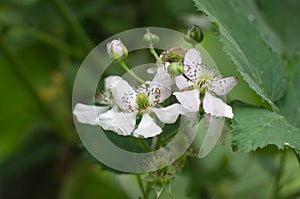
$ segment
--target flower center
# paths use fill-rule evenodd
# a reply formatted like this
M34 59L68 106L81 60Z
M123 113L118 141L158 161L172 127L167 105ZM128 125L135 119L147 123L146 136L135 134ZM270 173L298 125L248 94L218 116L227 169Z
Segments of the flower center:
M198 77L198 78L196 82L197 82L197 85L196 85L200 91L201 92L206 91L209 85L212 81L213 78L211 74L209 73L204 73L202 74Z
M147 95L143 93L138 93L136 99L136 104L138 105L138 109L139 111L141 110L145 110L149 107L150 103L149 99Z
M112 101L112 96L111 92L107 91L103 91L101 92L97 92L95 99L95 102L99 104L110 105Z

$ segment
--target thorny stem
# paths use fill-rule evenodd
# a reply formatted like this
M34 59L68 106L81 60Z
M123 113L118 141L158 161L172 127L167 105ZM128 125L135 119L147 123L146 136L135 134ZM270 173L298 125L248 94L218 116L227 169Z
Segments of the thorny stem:
M37 106L39 111L51 122L56 129L59 136L63 138L73 144L77 143L76 138L76 137L71 135L69 129L52 114L47 106L41 98L37 91L34 87L33 84L24 71L24 68L26 68L21 61L20 62L17 56L4 41L3 38L2 33L0 33L0 48L2 52L5 56L8 62L10 63L11 67L10 67L13 71L18 79L22 82L22 84L32 97L35 102Z
M131 76L141 83L143 84L144 82L144 80L142 79L131 70L130 69L125 63L123 60L119 60L118 62L124 70L128 72Z
M52 2L57 10L64 20L65 22L69 27L71 31L83 47L86 53L87 52L88 53L93 47L93 43L90 39L89 37L76 18L72 13L65 2L61 0L52 0Z

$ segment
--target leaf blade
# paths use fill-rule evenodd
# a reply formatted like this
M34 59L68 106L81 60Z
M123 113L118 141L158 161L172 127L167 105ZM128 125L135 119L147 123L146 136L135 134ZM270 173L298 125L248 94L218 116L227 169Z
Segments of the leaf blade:
M216 0L204 1L206 0L195 0L197 8L206 13L210 21L216 23L219 29L219 38L224 46L224 50L230 57L237 66L237 68L245 80L253 90L271 105L274 110L278 110L274 102L281 98L285 89L285 70L278 56L275 52L271 51L269 46L265 42L260 33L256 28L254 24L250 22L248 18L234 5L235 1L233 0L228 1Z
M232 124L232 144L235 151L239 151L248 152L256 150L258 148L262 148L268 145L276 145L278 149L283 149L286 147L288 147L299 150L300 148L300 129L294 126L286 120L284 116L278 114L261 108L239 107L234 107L235 116L234 120Z
M299 87L300 83L300 55L298 55L290 61L288 69L287 68L288 74L287 87L285 95L279 102L278 107L279 105L280 113L283 115L293 124L297 127L300 128L300 91Z

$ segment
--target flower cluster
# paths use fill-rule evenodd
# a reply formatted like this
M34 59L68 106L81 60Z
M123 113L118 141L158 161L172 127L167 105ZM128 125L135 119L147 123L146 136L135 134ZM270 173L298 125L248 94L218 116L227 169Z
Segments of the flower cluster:
M199 51L195 49L191 49L185 54L184 61L184 75L178 76L176 78L176 84L178 88L185 91L179 92L175 92L173 93L176 97L183 107L185 114L190 115L198 112L200 107L201 101L200 94L204 94L203 104L203 108L205 113L218 117L222 117L233 118L232 108L223 102L220 98L216 97L225 95L231 91L237 84L236 77L230 77L224 78L218 77L217 71L208 68L206 65L202 64L202 59ZM183 90L187 88L191 88L187 90Z
M94 125L100 125L103 129L113 131L118 134L126 136L130 135L144 138L153 137L163 132L159 124L162 123L170 124L175 123L180 114L186 116L193 121L198 117L203 107L204 113L217 117L222 117L233 118L233 113L231 107L225 103L219 96L224 96L236 86L237 82L234 77L223 78L214 70L203 64L201 54L197 49L193 48L188 50L178 47L164 52L159 57L154 71L155 75L151 81L143 81L137 89L133 87L121 77L117 76L110 76L105 79L105 90L97 95L96 102L102 106L88 105L77 103L74 109L74 114L79 122ZM127 56L127 50L123 43L119 40L114 40L106 46L111 59L120 61ZM163 103L173 94L178 101L172 104ZM131 71L128 71L134 78L138 76ZM153 37L148 36L146 39L150 40Z

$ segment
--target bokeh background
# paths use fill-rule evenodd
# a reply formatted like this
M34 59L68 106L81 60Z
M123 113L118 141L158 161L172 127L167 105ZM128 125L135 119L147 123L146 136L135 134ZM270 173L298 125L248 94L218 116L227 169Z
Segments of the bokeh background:
M73 82L77 71L85 57L94 46L113 35L132 28L151 26L170 28L184 33L188 27L194 24L200 25L203 29L205 38L203 44L225 76L234 75L239 77L239 86L229 95L229 100L262 106L266 106L254 92L249 88L236 71L235 66L224 52L216 36L214 25L207 22L203 14L197 11L193 1L186 0L30 0L0 0L0 89L1 93L0 104L0 199L53 199L136 198L141 194L134 175L126 174L119 174L109 171L91 157L81 144L73 124L71 100ZM168 198L271 198L276 198L278 174L280 174L286 198L300 198L300 173L296 158L290 150L286 152L284 163L280 161L282 154L271 147L249 154L233 153L229 143L216 147L210 155L202 160L191 157L182 172L177 175L171 187L173 194L162 196ZM289 0L285 1L257 0L256 5L270 25L278 34L280 41L286 43L289 48L281 57L286 57L299 50L300 20L300 5L298 0ZM115 69L117 73L122 73L122 69Z

